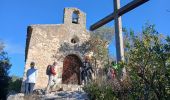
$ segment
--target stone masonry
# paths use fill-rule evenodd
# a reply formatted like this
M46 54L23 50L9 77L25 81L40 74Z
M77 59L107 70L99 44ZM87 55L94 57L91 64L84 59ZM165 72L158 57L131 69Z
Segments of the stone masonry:
M84 54L88 52L89 51L83 51L81 47L81 44L88 40L90 36L90 34L86 29L86 14L76 8L65 8L64 11L64 23L62 24L48 24L38 25L40 24L32 25L28 26L27 32L27 36L25 54L25 66L23 80L21 91L24 92L25 86L26 75L26 71L30 68L30 64L33 60L34 61L36 66L36 69L38 69L38 75L37 82L35 86L35 89L44 89L47 85L48 80L48 76L46 74L46 69L47 65L52 64L55 60L58 64L57 70L56 68L58 78L61 78L60 83L62 83L62 79L63 67L65 58L69 55L73 55L76 56L82 63L84 56ZM78 23L73 23L73 14L75 11L78 16Z

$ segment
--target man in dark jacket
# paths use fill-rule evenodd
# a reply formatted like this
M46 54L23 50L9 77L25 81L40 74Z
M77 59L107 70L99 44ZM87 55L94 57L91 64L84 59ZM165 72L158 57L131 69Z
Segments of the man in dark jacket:
M84 81L84 84L86 84L90 81L92 80L92 75L94 72L92 68L92 66L90 62L90 59L86 57L84 62L83 65L83 73L84 79L83 77Z

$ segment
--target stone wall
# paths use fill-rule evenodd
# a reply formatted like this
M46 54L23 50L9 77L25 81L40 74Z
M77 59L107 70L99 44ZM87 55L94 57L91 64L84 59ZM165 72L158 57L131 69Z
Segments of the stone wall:
M59 71L56 73L62 73L63 61L66 56L70 54L74 54L77 55L82 61L84 54L84 52L82 52L81 44L88 40L90 36L89 32L86 29L86 18L85 14L76 8L65 8L64 19L64 24L59 24L39 25L30 25L28 28L25 55L26 53L26 61L23 79L22 90L23 93L24 91L24 82L26 79L26 71L30 68L30 64L33 60L34 61L37 69L38 69L38 75L37 82L35 86L35 88L45 88L47 85L48 76L46 74L46 69L47 65L51 64L55 61L59 62L58 63L58 68L60 68L55 70ZM72 12L76 10L76 11L79 11L79 23L77 24L72 23Z

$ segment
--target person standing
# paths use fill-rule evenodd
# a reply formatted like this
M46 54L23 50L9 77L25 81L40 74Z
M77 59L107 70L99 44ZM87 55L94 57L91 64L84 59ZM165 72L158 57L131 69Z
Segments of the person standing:
M81 83L82 85L86 84L86 80L88 80L84 78L87 78L86 71L85 72L85 67L86 67L84 63L83 66L80 67L80 74L81 78L80 76Z
M46 73L48 76L48 82L46 90L46 94L49 93L49 90L56 87L56 82L57 84L56 77L56 71L55 71L57 64L57 62L54 62L53 65L48 65L47 68Z
M36 83L36 80L38 75L38 71L39 70L35 69L35 63L33 62L31 62L30 66L31 68L27 70L26 77L27 75L26 86L26 94L29 95L27 94L32 94L33 92L34 87Z
M83 66L84 70L84 83L86 84L91 81L92 81L92 75L94 72L92 66L90 62L90 59L87 57L86 57L84 63L83 64L84 68Z
M107 76L108 79L114 79L116 77L116 73L115 69L110 66L108 69Z

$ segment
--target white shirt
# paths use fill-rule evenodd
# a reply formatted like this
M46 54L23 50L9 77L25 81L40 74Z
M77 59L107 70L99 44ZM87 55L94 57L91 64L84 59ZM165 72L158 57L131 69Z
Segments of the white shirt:
M26 83L36 83L36 79L38 75L38 70L34 68L30 68L27 72L27 78Z

